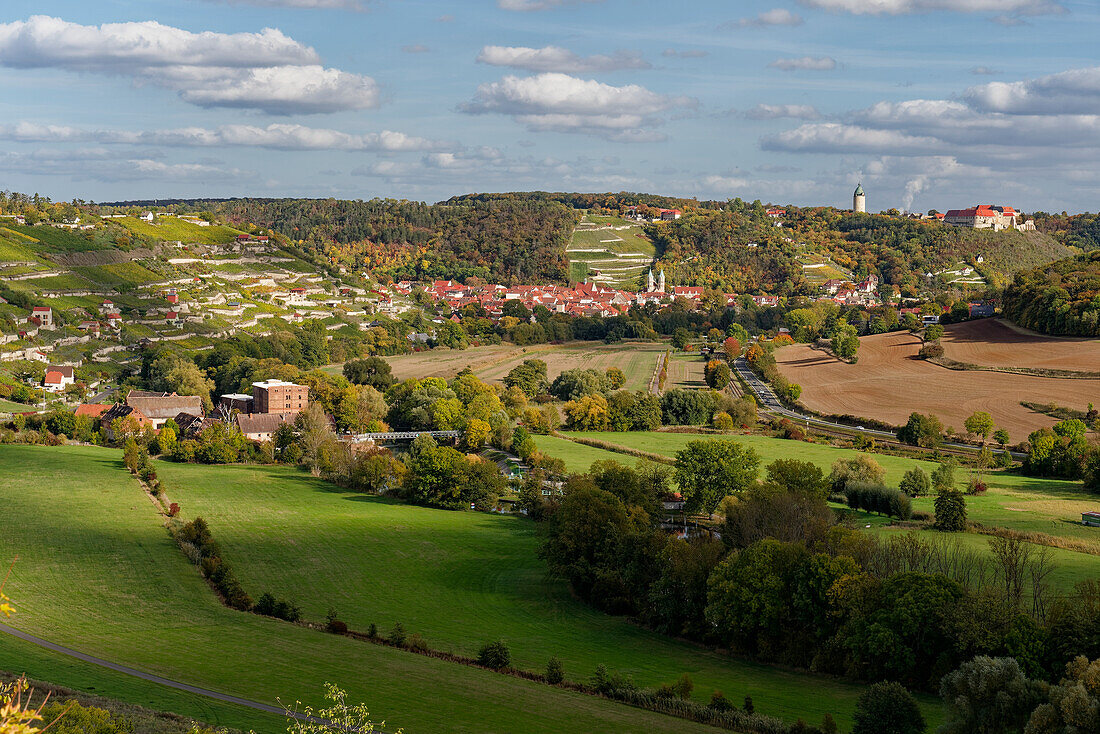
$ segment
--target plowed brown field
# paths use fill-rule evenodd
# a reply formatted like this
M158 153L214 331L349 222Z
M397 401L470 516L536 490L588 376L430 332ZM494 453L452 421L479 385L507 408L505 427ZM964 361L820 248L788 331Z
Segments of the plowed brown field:
M1040 335L1000 320L982 319L946 327L942 342L947 358L961 362L985 366L1003 366L1082 371L1087 372L1100 372L1100 339L1060 338Z
M1032 430L1055 424L1054 418L1028 410L1019 401L1047 403L1082 409L1090 402L1100 404L1100 380L1047 378L983 371L959 371L946 369L916 358L922 341L906 331L861 338L858 364L849 365L800 343L776 351L776 358L783 375L804 388L800 401L812 410L829 414L847 414L877 419L897 425L903 424L912 411L935 414L948 426L961 430L966 417L977 411L989 411L998 425L1009 432L1014 442L1024 440Z

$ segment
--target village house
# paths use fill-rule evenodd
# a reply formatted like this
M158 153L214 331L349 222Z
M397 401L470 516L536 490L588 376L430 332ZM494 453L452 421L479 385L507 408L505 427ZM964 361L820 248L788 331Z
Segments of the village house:
M252 410L255 414L278 413L295 413L308 409L309 387L276 379L271 379L264 381L252 383L253 392Z
M125 404L129 407L140 411L148 420L153 427L159 429L168 419L173 419L181 412L200 416L204 414L202 398L195 396L180 396L175 393L168 393L131 390L126 397Z
M32 323L42 328L49 330L54 328L54 317L52 312L52 308L43 306L34 306L28 319L28 323Z
M293 421L296 413L268 413L250 414L240 413L235 418L235 424L245 438L257 441L270 441L279 426Z
M71 385L75 384L75 375L73 366L59 366L51 365L47 367L43 381L43 385L45 389L51 392L59 392Z

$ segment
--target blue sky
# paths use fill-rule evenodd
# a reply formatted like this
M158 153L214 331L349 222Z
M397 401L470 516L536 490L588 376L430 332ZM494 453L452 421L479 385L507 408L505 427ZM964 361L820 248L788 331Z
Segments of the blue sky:
M0 171L6 189L93 200L184 196L383 196L433 201L466 192L519 190L640 191L722 199L737 196L779 203L848 205L856 181L863 179L870 210L947 208L982 202L1056 211L1100 210L1100 5L1066 0L807 0L658 2L654 0L174 0L5 0L0 15Z

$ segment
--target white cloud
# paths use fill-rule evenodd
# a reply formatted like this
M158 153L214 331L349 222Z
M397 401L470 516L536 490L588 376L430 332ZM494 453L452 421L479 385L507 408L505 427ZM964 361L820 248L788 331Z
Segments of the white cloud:
M526 12L546 10L566 5L571 5L579 3L596 3L603 2L603 0L497 0L498 7L505 10Z
M723 25L726 27L753 28L779 26L798 26L804 24L804 18L784 8L776 8L761 13L754 17L741 19L735 22Z
M666 48L661 55L667 58L681 58L685 59L696 58L703 58L709 55L708 51L697 49L678 50L671 48Z
M894 15L938 11L946 11L967 13L974 12L987 12L1010 13L1025 15L1034 15L1066 12L1064 7L1051 0L800 0L801 4L811 7L834 11L841 11L856 14L889 14Z
M964 98L974 109L1012 114L1035 114L1040 115L1063 114L1100 114L1100 66L1067 71L1030 80L1006 83L996 82L968 89L964 94Z
M810 105L772 105L762 103L744 113L746 118L756 120L770 120L788 118L811 120L819 119L821 115L816 108Z
M585 80L559 73L545 73L525 78L507 76L499 81L480 85L473 101L462 106L462 111L474 114L498 113L508 115L531 130L567 132L591 134L622 141L638 142L664 139L664 135L650 129L660 123L654 115L674 108L695 106L695 100L658 94L638 85L614 86L591 80Z
M15 68L56 68L72 71L128 76L140 83L151 83L177 91L183 100L201 106L257 109L272 114L313 113L376 107L380 101L377 85L370 77L320 66L318 52L269 27L257 33L192 32L151 21L85 26L46 16L34 16L27 20L0 24L0 65Z
M171 181L190 181L207 182L213 180L239 179L252 175L251 172L203 163L168 163L148 157L121 157L112 151L101 149L85 149L73 151L40 150L29 153L0 153L0 171L10 171L31 175L66 176L76 180L93 180L105 182L155 180L160 182Z
M761 142L763 149L773 151L811 153L877 153L890 150L896 154L933 154L941 149L942 144L934 138L909 135L901 131L876 129L838 123L817 123L803 125L795 129L764 138Z
M313 128L295 124L272 124L265 127L239 124L226 125L215 128L192 127L149 131L88 130L66 126L41 125L24 121L9 125L0 125L0 139L18 142L93 142L101 144L120 144L197 147L218 147L222 146L255 147L291 151L314 150L405 152L437 150L448 146L444 143L387 130L376 133L352 134L330 129Z
M836 68L837 64L836 60L830 57L816 57L807 56L798 58L785 58L774 61L767 66L784 71L804 70L821 71L832 70Z
M541 48L484 46L475 61L488 65L508 67L536 72L582 73L614 71L624 69L647 69L652 67L638 52L626 51L618 51L611 55L596 55L582 57L571 51L560 47L548 46Z

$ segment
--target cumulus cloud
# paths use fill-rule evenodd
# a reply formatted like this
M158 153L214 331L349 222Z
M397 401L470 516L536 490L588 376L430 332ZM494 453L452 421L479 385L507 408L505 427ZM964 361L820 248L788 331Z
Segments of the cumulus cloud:
M582 57L571 51L560 47L548 46L540 48L520 47L484 46L475 60L480 63L496 66L508 67L536 72L584 73L612 71L626 69L648 69L652 66L643 59L640 53L633 51L618 51L611 55L595 55Z
M817 71L824 71L836 69L837 65L836 60L830 57L818 57L804 56L806 57L777 59L767 66L784 71L806 70Z
M889 14L893 15L940 11L948 11L965 13L980 12L993 12L1023 15L1035 15L1065 12L1065 7L1051 0L800 0L801 4L809 7L860 14Z
M774 151L812 153L834 153L842 151L849 153L878 153L888 149L898 154L928 154L937 152L941 147L940 141L930 137L913 136L897 130L884 130L838 123L819 123L803 125L795 129L764 138L761 142L762 149Z
M1067 71L1030 80L1006 83L996 82L968 89L963 98L975 109L1012 114L1100 114L1100 66Z
M272 114L312 113L376 107L380 101L377 83L370 77L321 66L318 52L269 27L257 33L192 32L151 21L86 26L46 16L34 16L27 20L0 24L0 65L12 68L57 68L70 71L127 76L139 83L151 83L177 91L183 100L201 106L257 109Z
M811 120L819 119L821 115L816 108L810 105L771 105L762 103L744 113L745 118L756 120L770 120L788 118Z
M754 17L747 17L731 23L726 24L722 27L753 28L757 28L777 26L798 26L804 24L804 18L784 8L776 8L761 13Z
M698 49L693 49L679 50L671 48L666 48L661 55L667 58L703 58L709 55L707 51Z
M376 133L352 134L330 129L313 128L295 124L273 124L266 126L235 124L212 128L192 127L147 131L89 130L67 126L43 125L24 121L0 126L0 139L18 142L92 142L102 144L121 144L200 147L218 147L223 146L256 147L290 151L317 150L407 152L438 150L449 146L445 143L386 130Z
M661 122L655 115L675 108L695 106L695 100L685 97L674 97L658 94L638 85L615 86L558 73L546 73L526 78L507 76L499 81L480 85L472 101L460 107L462 111L473 114L505 114L532 130L591 134L619 141L645 142L663 139L664 135L651 129Z

